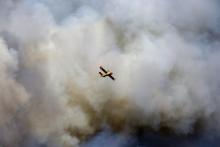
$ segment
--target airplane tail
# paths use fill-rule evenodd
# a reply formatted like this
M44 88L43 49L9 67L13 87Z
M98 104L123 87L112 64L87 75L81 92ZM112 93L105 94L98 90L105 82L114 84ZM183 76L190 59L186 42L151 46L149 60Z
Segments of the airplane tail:
M100 71L99 73L102 78L103 76L103 75Z

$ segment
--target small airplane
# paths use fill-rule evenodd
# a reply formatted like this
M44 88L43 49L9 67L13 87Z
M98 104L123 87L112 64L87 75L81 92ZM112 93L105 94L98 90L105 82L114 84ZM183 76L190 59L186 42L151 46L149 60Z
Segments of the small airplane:
M116 80L115 79L112 75L113 73L108 70L106 70L101 66L98 67L103 71L99 72L99 73L101 77L106 77L107 76L111 78L112 80ZM103 74L103 72L104 72L104 73Z

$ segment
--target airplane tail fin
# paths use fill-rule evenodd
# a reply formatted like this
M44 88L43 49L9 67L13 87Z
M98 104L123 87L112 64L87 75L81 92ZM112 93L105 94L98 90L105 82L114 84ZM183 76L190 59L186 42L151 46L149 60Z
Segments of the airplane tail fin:
M100 71L99 73L102 78L103 76L103 75Z

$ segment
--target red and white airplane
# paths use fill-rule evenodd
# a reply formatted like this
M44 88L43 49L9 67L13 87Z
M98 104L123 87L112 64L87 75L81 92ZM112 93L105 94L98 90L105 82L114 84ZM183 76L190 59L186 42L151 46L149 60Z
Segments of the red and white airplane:
M112 80L116 80L115 79L112 75L114 74L110 71L109 70L105 70L102 66L98 67L103 71L99 72L99 73L101 77L106 77L107 76L111 78Z

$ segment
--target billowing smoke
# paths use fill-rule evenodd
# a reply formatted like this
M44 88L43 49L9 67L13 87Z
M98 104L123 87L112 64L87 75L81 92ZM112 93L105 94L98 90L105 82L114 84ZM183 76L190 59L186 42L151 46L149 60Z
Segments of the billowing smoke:
M220 6L218 0L170 0L166 1L156 0L137 0L131 1L123 0L17 0L0 0L0 112L0 146L20 147L25 146L73 147L83 146L87 147L106 146L113 146L117 147L128 146L129 142L135 142L137 135L148 132L171 135L175 141L175 135L192 136L197 133L202 134L219 134L220 112L220 80L218 76L220 69L220 14L219 10ZM115 82L108 78L101 78L98 74L100 64L112 71L116 79ZM192 146L184 142L184 145Z

